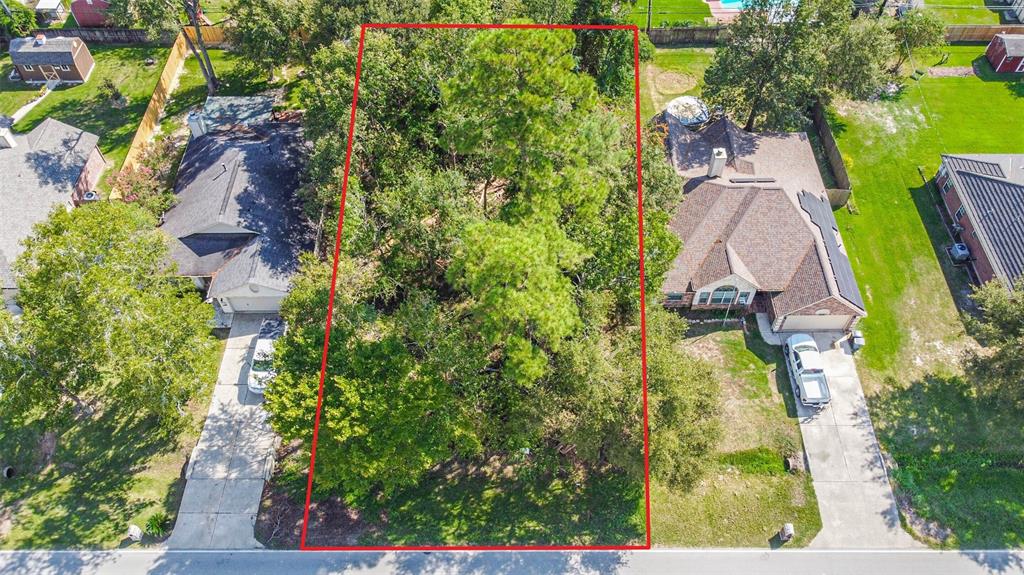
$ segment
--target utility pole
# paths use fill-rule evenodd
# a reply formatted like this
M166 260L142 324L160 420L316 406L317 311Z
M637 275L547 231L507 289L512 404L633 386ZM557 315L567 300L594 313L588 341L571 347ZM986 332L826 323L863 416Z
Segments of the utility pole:
M646 27L646 31L649 35L652 25L652 8L653 0L648 0L647 21Z
M13 18L13 15L11 11L7 5L4 0L0 0L0 5L9 18Z

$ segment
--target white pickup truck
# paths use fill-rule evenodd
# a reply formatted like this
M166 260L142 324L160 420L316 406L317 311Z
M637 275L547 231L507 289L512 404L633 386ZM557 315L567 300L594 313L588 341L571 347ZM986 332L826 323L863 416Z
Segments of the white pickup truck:
M788 338L784 346L784 352L787 358L788 370L799 400L803 404L810 407L823 407L829 403L831 398L827 379L824 372L823 364L819 350L813 338L806 334L797 334Z

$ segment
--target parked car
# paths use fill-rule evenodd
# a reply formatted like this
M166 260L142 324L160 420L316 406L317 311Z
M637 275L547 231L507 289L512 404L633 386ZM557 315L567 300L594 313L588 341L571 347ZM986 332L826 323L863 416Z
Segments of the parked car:
M268 319L262 322L257 338L247 381L247 386L250 391L257 394L263 394L266 387L273 379L276 374L273 368L273 360L275 341L285 332L286 326L282 320Z
M806 334L795 334L787 339L783 349L787 359L789 374L799 401L803 404L810 407L823 407L830 402L831 397L827 379L824 372L824 367L818 347L813 338Z

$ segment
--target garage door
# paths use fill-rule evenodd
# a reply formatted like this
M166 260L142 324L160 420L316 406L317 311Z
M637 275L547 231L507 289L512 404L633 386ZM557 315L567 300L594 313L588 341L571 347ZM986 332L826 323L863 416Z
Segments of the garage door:
M850 315L792 315L786 317L779 331L828 331L845 330L852 318Z
M283 296L269 296L265 297L233 297L229 298L229 303L234 313L257 312L278 312Z

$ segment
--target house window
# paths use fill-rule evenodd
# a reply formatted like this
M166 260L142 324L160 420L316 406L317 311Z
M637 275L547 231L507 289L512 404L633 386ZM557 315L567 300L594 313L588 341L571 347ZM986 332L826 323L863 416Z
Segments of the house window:
M733 286L720 286L713 291L711 295L711 305L722 305L731 304L736 298L737 289Z
M937 178L941 178L946 176L947 174L947 170L945 164L942 164L939 169L938 173L937 174Z
M60 68L63 71L69 71L70 69L71 68L67 65L60 66Z
M667 296L667 301L680 301L683 299L683 295L678 293L669 293Z
M954 221L959 222L965 215L965 208L962 204L956 211L954 215Z
M745 291L739 294L737 301L738 304L745 304L749 303L749 299L751 294Z
M707 304L709 300L709 296L710 296L709 292L700 292L698 299L698 304Z
M945 182L941 188L941 192L944 194L948 192L948 191L952 186L952 179L948 178Z
M22 68L25 71L31 71L34 69L33 66L29 65L23 65Z

